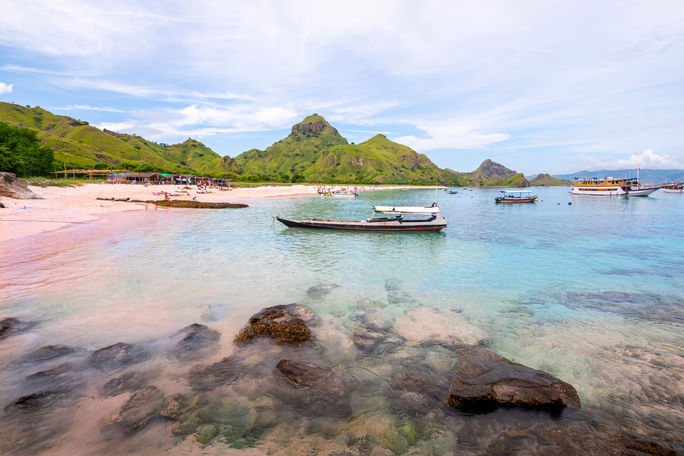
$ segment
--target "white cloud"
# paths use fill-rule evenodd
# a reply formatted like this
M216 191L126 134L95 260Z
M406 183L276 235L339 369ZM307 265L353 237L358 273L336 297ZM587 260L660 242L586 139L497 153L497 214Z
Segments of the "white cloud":
M13 90L13 84L11 84L0 82L0 95L2 94L11 93Z
M58 107L51 107L46 109L53 111L75 111L79 110L94 111L110 112L119 113L126 112L116 108L108 107L104 107L85 105L80 105L74 104L66 106Z
M394 141L407 145L417 151L422 152L441 149L465 149L480 148L488 145L507 140L510 136L505 133L486 133L478 132L469 125L460 123L454 121L452 122L447 122L428 124L418 123L416 126L427 133L427 137L405 136L401 136L393 138Z
M620 158L621 155L614 155L596 154L588 156L586 155L580 155L574 158L571 162L574 167L571 171L575 171L581 169L595 170L600 169L634 169L638 168L661 169L677 169L684 168L684 155L657 154L650 148L640 153L636 153L632 154L627 157Z
M629 158L618 160L616 164L617 168L651 168L660 169L684 167L684 164L680 161L682 157L675 158L665 154L661 155L657 154L650 148L639 154L632 154Z

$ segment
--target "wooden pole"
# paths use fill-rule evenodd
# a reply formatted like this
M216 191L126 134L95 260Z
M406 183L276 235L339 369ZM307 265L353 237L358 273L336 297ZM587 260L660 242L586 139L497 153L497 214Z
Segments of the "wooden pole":
M65 180L68 179L67 175L66 166L65 162L63 162L64 168L64 172Z
M55 177L56 180L58 178L56 169L56 165L53 161L53 165Z

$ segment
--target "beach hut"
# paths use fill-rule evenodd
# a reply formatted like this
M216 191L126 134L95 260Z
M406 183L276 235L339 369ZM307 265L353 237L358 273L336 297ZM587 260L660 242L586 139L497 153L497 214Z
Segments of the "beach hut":
M158 183L162 175L158 173L137 173L133 172L131 173L127 173L126 177L126 181L130 183L146 184L151 183Z

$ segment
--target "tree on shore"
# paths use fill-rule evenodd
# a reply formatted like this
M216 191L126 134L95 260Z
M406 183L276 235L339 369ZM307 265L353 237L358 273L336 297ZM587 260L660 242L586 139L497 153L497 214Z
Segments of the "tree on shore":
M53 151L46 147L41 145L35 130L21 127L14 127L0 121L0 171L9 172L13 173L20 177L37 176L46 176L52 171L53 157Z

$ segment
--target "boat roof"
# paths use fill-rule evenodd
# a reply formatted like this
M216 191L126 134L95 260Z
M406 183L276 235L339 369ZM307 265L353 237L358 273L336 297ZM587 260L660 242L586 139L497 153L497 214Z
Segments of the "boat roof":
M421 207L412 207L390 206L374 206L373 210L377 212L401 214L435 214L440 212L439 206L435 206Z

